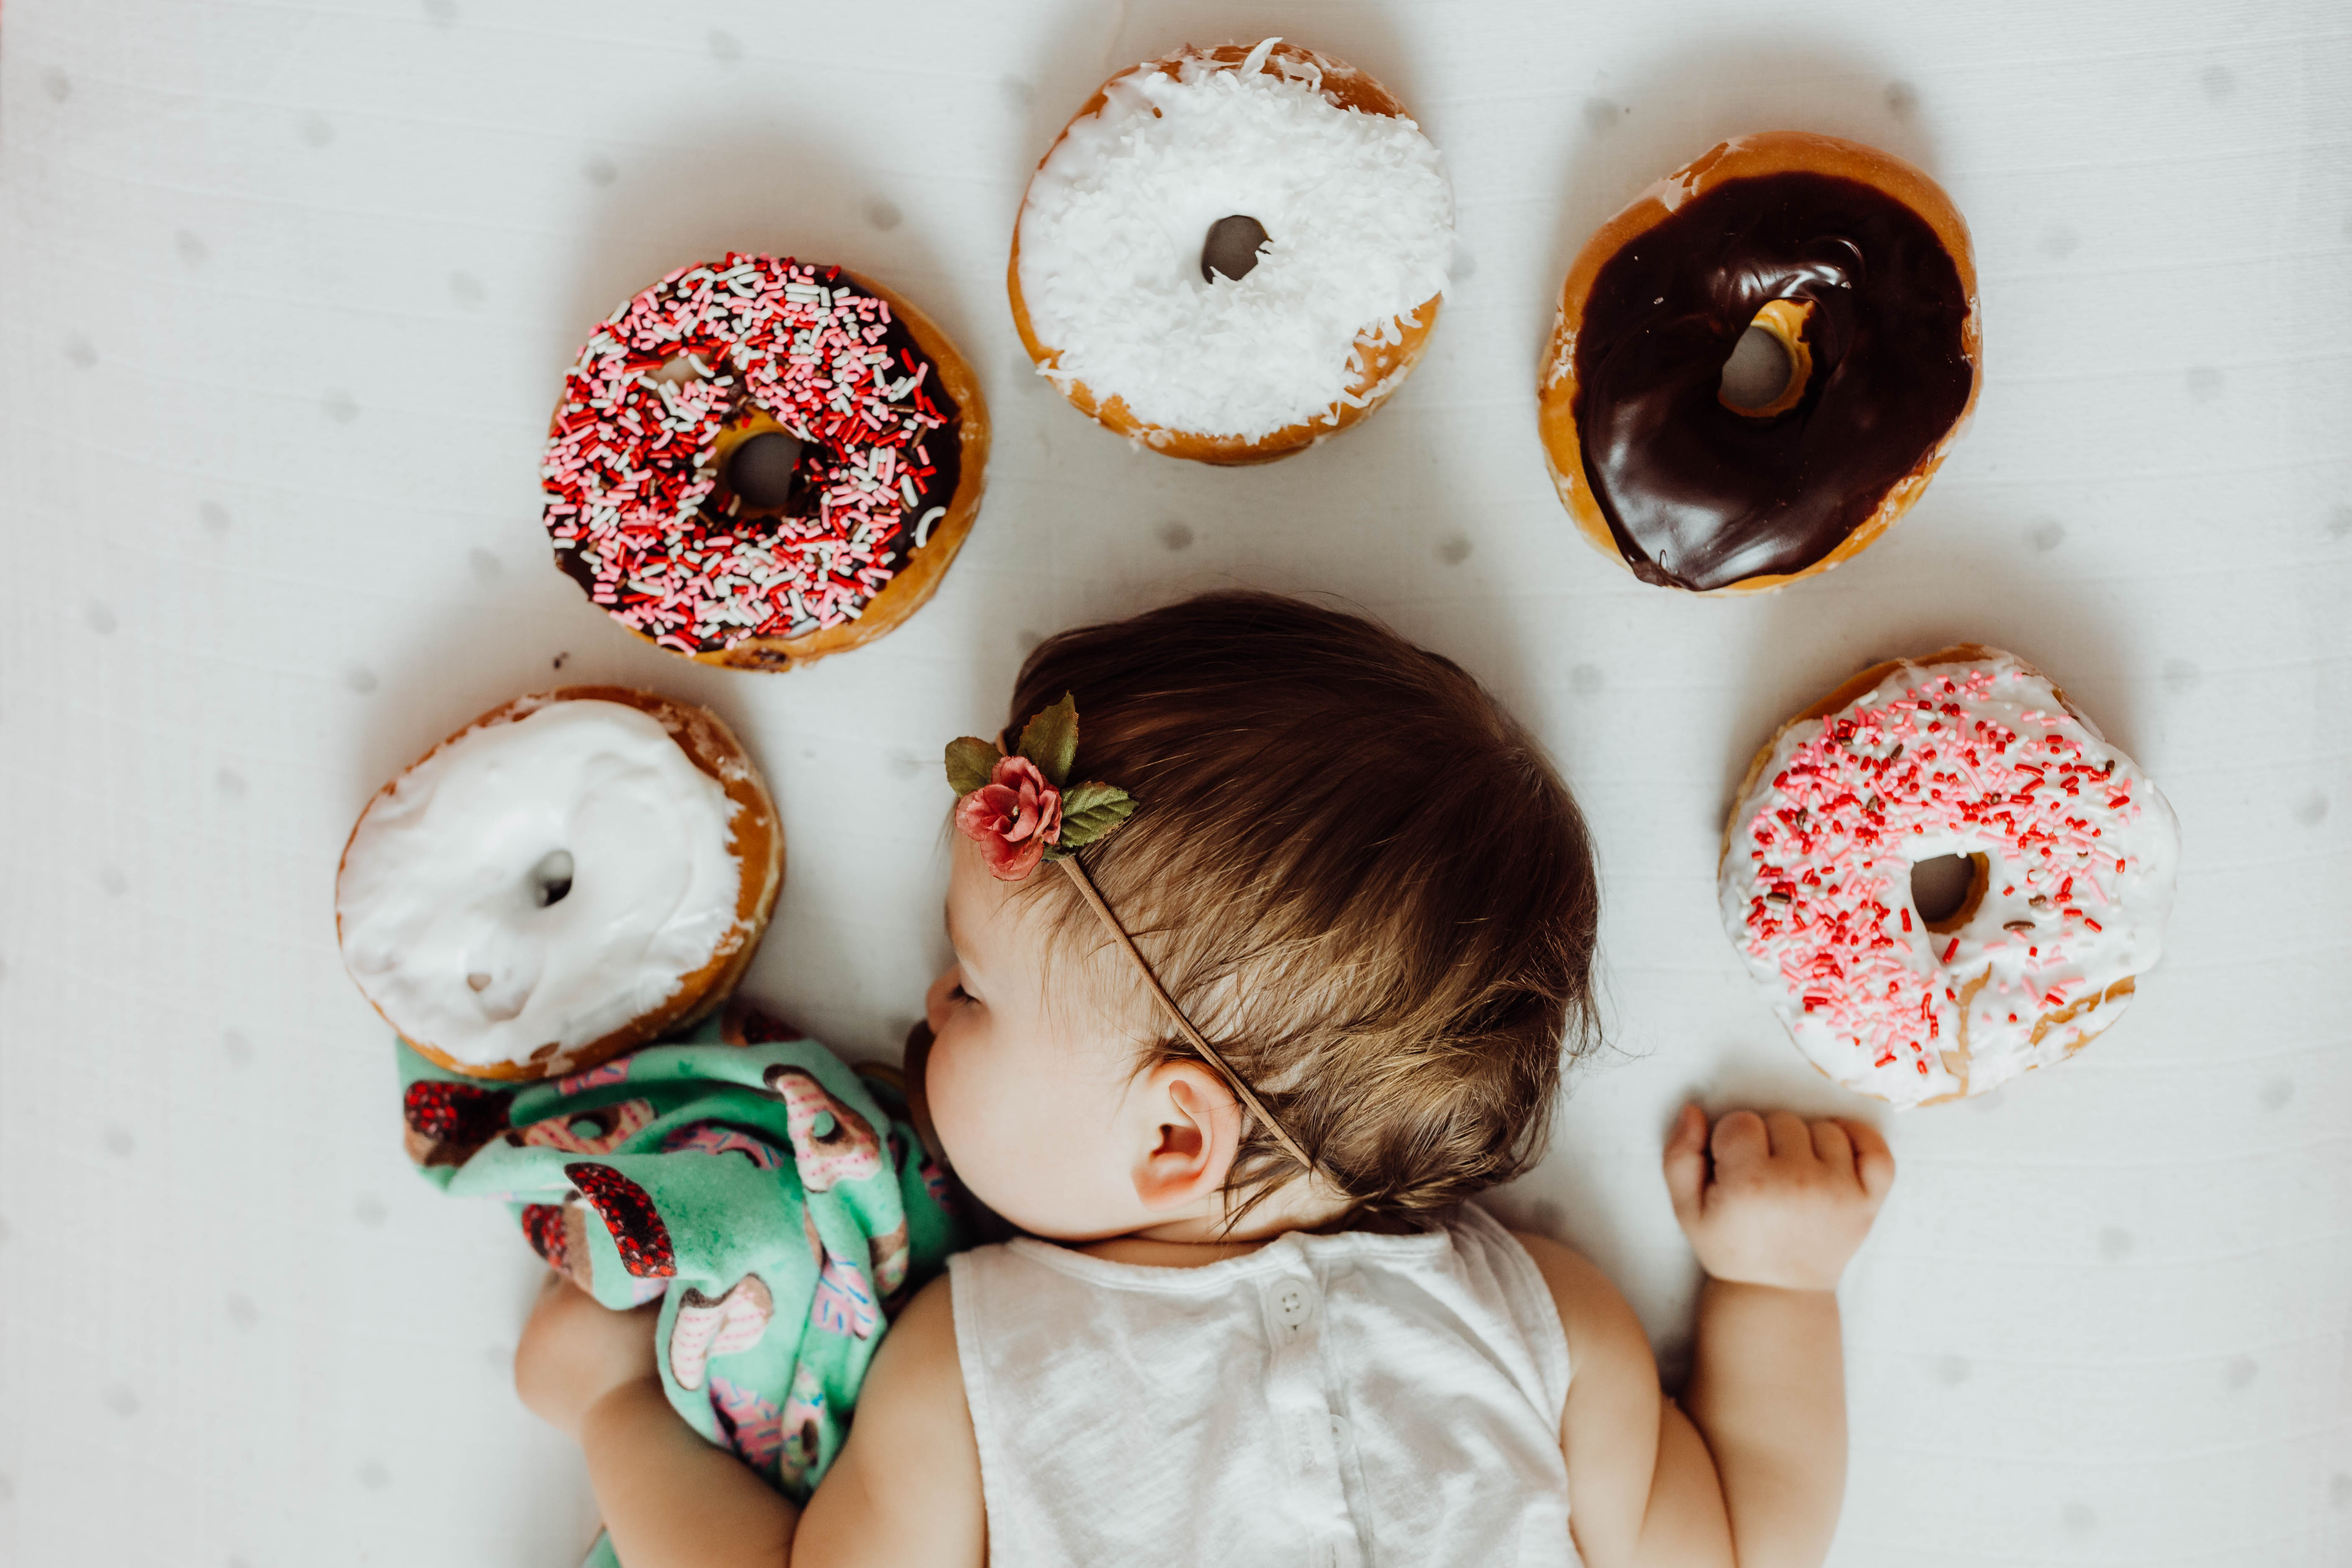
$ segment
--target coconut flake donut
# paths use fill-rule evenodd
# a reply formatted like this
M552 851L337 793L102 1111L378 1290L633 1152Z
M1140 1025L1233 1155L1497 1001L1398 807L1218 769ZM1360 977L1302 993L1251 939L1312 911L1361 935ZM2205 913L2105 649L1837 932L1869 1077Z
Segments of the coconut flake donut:
M337 928L347 968L370 1003L405 1040L440 1066L480 1079L529 1079L575 1073L692 1021L722 1000L742 974L772 910L783 871L782 836L767 790L726 724L701 708L624 688L586 686L521 698L476 720L383 787L362 812L343 852L337 887Z
M2140 974L2158 959L2179 854L2177 821L2158 789L2040 673L2009 653L1967 644L1920 658L1874 665L1783 726L1750 765L1727 824L1718 878L1724 925L1807 1058L1834 1081L1904 1108L1976 1094L2072 1054L2120 1016ZM1913 867L1960 871L1941 909L1915 907Z
M1871 545L1917 500L1967 422L1980 382L1980 324L1967 225L1937 183L1910 163L1863 144L1801 132L1769 132L1727 141L1652 187L1593 235L1570 269L1539 387L1539 430L1558 493L1587 540L1647 583L1701 592L1759 592L1829 569Z
M941 331L897 294L838 268L731 253L719 261L680 268L621 306L587 342L565 382L542 463L545 521L560 566L621 625L658 645L709 664L773 669L802 664L880 637L929 600L969 531L981 499L990 430L977 380Z
M1451 193L1438 153L1394 98L1364 72L1272 38L1251 47L1188 48L1112 77L1079 110L1039 163L1016 224L1007 281L1016 326L1035 364L1076 406L1112 429L1171 455L1225 465L1266 461L1297 451L1361 419L1400 385L1423 351L1445 288L1454 243Z

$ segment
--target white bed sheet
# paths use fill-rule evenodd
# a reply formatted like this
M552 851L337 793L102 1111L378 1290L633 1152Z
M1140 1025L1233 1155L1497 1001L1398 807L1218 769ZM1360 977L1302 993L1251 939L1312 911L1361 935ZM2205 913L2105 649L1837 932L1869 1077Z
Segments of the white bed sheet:
M2169 952L2122 1025L2076 1061L1971 1103L1891 1120L1901 1179L1845 1289L1853 1460L1837 1564L2339 1564L2352 1560L2352 17L2340 4L782 4L773 0L6 0L0 32L0 512L13 567L0 661L0 1556L21 1563L570 1564L593 1517L576 1458L512 1401L505 1369L535 1268L499 1211L441 1200L404 1168L386 1035L341 973L331 920L336 854L366 795L450 728L508 696L560 680L635 681L716 705L744 732L783 803L792 879L749 984L854 1055L892 1054L941 954L939 744L998 715L1017 659L1045 632L1221 583L1335 592L1465 661L1554 746L1598 830L1614 1055L1579 1079L1549 1162L1498 1205L1591 1252L1634 1300L1671 1371L1685 1347L1694 1275L1654 1169L1677 1097L1864 1110L1804 1068L1716 928L1711 866L1728 787L1773 723L1871 658L1970 637L2011 647L2053 672L2164 786L2187 841ZM1968 214L1979 248L1990 369L1976 424L1917 510L1885 543L1826 578L1754 603L1702 602L1643 587L1577 541L1552 496L1533 436L1531 382L1561 272L1590 229L1644 184L1726 134L1783 125L1860 137L1925 163ZM1029 166L1108 71L1179 44L1277 34L1361 63L1400 91L1447 155L1463 259L1427 362L1370 427L1269 469L1221 472L1134 451L1076 415L1027 371L1002 288L1008 229ZM550 566L533 468L559 375L593 322L672 265L735 246L841 261L891 282L942 321L980 368L999 426L984 515L937 600L884 643L803 673L719 674L635 644Z

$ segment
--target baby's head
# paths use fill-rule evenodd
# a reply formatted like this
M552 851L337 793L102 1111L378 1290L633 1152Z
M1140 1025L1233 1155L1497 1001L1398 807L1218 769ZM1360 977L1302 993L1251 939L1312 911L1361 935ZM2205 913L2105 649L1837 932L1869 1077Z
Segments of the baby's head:
M1142 1232L1190 1237L1330 1224L1399 1227L1519 1173L1542 1152L1562 1064L1595 1040L1591 972L1598 910L1596 873L1579 810L1539 745L1459 668L1363 619L1274 595L1226 592L1052 637L1022 668L1009 715L1008 745L1028 716L1074 693L1080 733L1070 780L1116 784L1140 803L1127 824L1083 852L1083 866L1178 1006L1320 1169L1311 1178L1158 1008L1141 973L1055 865L1010 883L991 877L978 844L956 836L947 917L957 962L930 989L927 1097L940 1142L962 1181L989 1206L1034 1234L1075 1240Z

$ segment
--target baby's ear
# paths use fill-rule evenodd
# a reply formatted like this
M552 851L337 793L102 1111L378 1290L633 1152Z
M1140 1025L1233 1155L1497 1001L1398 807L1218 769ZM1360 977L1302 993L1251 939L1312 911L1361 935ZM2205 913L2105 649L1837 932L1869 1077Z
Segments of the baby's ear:
M1243 1113L1229 1088L1213 1070L1196 1060L1181 1059L1161 1063L1144 1073L1139 1100L1139 1146L1132 1175L1138 1199L1146 1209L1162 1212L1187 1208L1220 1194L1239 1148Z

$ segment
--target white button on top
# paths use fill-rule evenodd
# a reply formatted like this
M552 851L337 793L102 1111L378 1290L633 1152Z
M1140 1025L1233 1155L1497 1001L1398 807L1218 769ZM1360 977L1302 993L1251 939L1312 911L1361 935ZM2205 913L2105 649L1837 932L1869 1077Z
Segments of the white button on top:
M1303 1282L1293 1280L1280 1280L1272 1287L1272 1298L1277 1318L1286 1327L1295 1330L1302 1326L1313 1314L1312 1289Z

